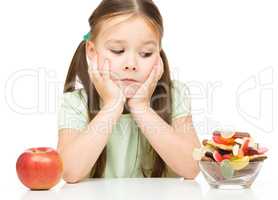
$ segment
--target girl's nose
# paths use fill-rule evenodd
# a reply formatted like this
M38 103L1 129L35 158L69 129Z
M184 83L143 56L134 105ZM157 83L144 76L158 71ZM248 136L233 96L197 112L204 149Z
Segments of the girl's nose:
M123 71L137 71L137 67L133 66L124 66L123 69Z

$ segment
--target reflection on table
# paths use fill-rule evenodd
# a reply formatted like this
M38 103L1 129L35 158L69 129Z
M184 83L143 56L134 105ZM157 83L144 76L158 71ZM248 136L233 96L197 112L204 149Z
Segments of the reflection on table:
M258 200L251 189L239 190L224 190L210 189L206 192L202 190L198 182L194 181L185 180L181 178L133 178L131 179L127 178L125 179L88 179L82 182L75 184L67 184L65 183L59 187L48 191L28 191L22 196L22 200L75 200L80 199L84 200L115 199L123 200L128 199L128 200L133 199L157 199L161 200L172 199L204 200L232 200L236 199L245 200Z

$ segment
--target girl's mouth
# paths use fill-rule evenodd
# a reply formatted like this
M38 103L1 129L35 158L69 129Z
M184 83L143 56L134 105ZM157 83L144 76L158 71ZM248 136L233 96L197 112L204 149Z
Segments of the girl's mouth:
M134 79L124 78L126 79L120 79L120 81L121 81L125 84L129 84L138 83L138 81Z

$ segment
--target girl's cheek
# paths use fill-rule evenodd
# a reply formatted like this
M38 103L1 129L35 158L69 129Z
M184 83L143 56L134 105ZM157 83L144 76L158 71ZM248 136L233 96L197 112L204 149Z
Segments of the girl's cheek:
M110 72L111 78L112 80L117 79L119 79L122 78L118 75L121 73L121 63L117 62L117 60L115 59L110 60L111 63L110 68Z
M110 75L111 79L114 80L120 79L119 75L117 70L112 67L111 66Z

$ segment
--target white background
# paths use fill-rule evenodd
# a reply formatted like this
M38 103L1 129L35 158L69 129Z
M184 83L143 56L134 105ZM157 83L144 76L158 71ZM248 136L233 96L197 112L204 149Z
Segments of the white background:
M257 141L270 148L269 157L258 179L258 184L262 185L278 177L275 166L278 151L277 144L277 125L278 57L278 2L274 0L235 0L231 1L219 0L182 0L161 1L155 0L164 18L165 34L163 41L163 47L167 54L169 60L173 78L186 82L190 88L192 97L192 110L195 127L201 138L206 137L214 130L220 128L230 128L251 133ZM59 1L12 0L0 2L0 49L1 113L1 137L0 141L1 155L0 185L2 189L8 186L22 188L16 177L15 165L16 159L23 150L30 147L47 146L56 148L57 138L57 110L62 93L64 81L72 56L83 36L89 30L88 19L94 9L100 1Z

